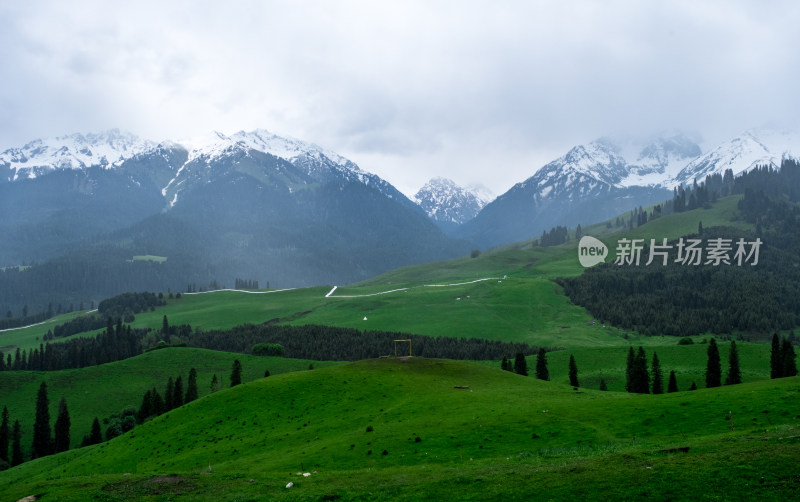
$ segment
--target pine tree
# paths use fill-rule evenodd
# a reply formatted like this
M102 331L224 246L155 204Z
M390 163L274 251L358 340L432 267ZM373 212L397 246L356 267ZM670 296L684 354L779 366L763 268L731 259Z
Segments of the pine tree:
M733 385L742 383L742 377L739 365L738 350L735 341L731 341L729 356L729 369L725 381L725 385Z
M606 391L608 390L607 385L605 379L601 377L600 381L599 390L602 391Z
M143 423L147 418L154 415L152 408L152 394L151 390L147 390L142 398L142 402L139 409L137 413L137 419L139 423Z
M546 352L545 348L540 348L537 355L536 370L536 376L538 379L548 381L549 379L549 372L547 367Z
M219 388L218 379L216 374L214 374L211 381L210 385L210 389L211 393L212 393L216 392Z
M662 372L660 366L660 362L658 358L657 353L654 352L651 368L652 374L652 394L661 394L664 392L663 385L663 379Z
M7 462L9 461L9 444L10 446L9 413L7 407L4 405L2 413L2 420L0 423L0 460Z
M628 392L634 392L634 377L635 355L634 349L630 345L629 349L626 362L626 381L625 390Z
M19 420L15 420L13 428L12 437L12 446L11 467L16 466L24 462L21 444L21 428Z
M186 393L185 398L185 403L188 403L197 399L198 398L197 377L197 372L195 368L191 368L189 374Z
M89 438L89 443L90 445L94 444L98 444L102 442L102 432L100 422L96 416L93 421Z
M782 376L787 377L796 376L798 373L796 365L796 355L790 341L785 337L782 342L781 356L782 362Z
M242 366L239 360L237 359L233 362L232 370L230 380L230 386L233 387L242 383Z
M697 386L695 382L696 381L692 381L692 382L688 390L692 391L697 390Z
M515 356L514 370L518 375L528 376L527 364L525 356L522 352L517 352Z
M645 352L642 346L640 346L637 352L634 360L632 386L634 393L649 394L650 390L650 382L649 373L647 367L648 366Z
M71 425L70 418L65 397L62 397L59 403L59 410L54 429L55 441L55 452L57 453L69 450L70 446L70 427Z
M578 369L573 355L570 355L569 364L569 371L568 369L569 377L569 381L571 386L575 387L579 387L578 374Z
M168 320L166 315L164 315L162 321L162 333L164 336L165 340L168 340L169 336L169 325Z
M511 371L509 362L506 356L503 356L503 358L501 362L501 369L505 371Z
M49 403L47 392L47 385L43 381L39 389L37 397L32 450L32 458L37 458L46 456L52 453L52 440L50 424Z
M773 379L782 377L783 366L781 346L780 340L777 333L774 333L772 338L770 358L771 378Z
M721 368L720 357L717 345L715 339L711 338L707 351L707 366L705 374L706 384L706 388L719 387L721 384Z
M176 380L174 385L173 402L173 407L176 408L182 406L184 402L183 388L182 377L178 376Z
M165 412L171 410L175 407L173 399L174 397L174 382L172 377L169 377L164 395L164 402Z
M669 393L678 392L677 382L676 377L674 370L670 371L668 386L667 391Z

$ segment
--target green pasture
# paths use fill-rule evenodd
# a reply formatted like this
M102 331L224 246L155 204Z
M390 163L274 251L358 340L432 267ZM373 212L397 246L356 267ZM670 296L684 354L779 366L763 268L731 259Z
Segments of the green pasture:
M94 417L102 419L129 408L139 409L145 392L155 386L163 396L168 378L182 376L184 393L187 387L189 370L194 367L198 374L198 392L200 396L209 395L212 376L216 373L221 389L229 386L233 361L239 358L243 368L242 380L246 382L262 378L267 370L273 375L293 371L307 370L312 361L275 357L264 357L181 347L155 350L130 359L86 368L47 372L19 371L0 372L0 410L4 405L9 408L12 422L19 419L22 426L24 451L28 450L31 444L37 392L42 382L47 382L51 417L54 422L58 412L58 403L61 397L66 397L72 423L71 444L78 447L84 435L89 433ZM334 363L313 361L314 367L324 367Z
M489 500L515 495L525 500L579 498L594 499L728 499L793 500L799 486L793 467L800 452L797 419L800 414L800 378L768 380L727 387L656 396L574 389L558 382L544 382L472 363L416 358L403 361L391 357L270 377L210 395L153 420L110 442L29 462L0 475L0 490L13 500L35 493L45 499L70 500L100 499L113 500L235 500Z

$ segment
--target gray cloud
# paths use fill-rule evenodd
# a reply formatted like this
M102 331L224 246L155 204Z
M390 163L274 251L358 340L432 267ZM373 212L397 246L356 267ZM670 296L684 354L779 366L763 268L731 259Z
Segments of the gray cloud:
M800 8L795 2L639 2L634 0L605 2L444 2L350 2L246 1L227 3L196 1L118 3L41 1L0 6L0 62L7 77L1 89L0 149L42 136L120 126L151 139L187 137L215 130L229 132L260 127L312 141L351 157L365 169L379 173L408 194L434 175L449 176L461 183L481 182L500 193L573 145L607 134L640 133L675 127L696 130L713 143L769 121L796 123L800 100L796 89L800 32L795 27Z

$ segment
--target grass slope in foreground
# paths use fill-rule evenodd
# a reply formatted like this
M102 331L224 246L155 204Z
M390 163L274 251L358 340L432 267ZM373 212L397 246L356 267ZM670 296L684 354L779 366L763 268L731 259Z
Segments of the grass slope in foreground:
M470 363L414 358L409 360L381 359L271 377L216 393L146 423L130 433L103 444L33 461L0 474L0 490L11 500L38 493L45 500L235 500L492 500L513 495L523 500L580 498L585 499L737 499L788 500L796 498L800 485L794 466L800 453L797 422L800 411L800 377L656 396L594 391L577 392L567 386L524 377Z
M97 417L101 420L130 407L138 410L145 392L155 386L163 397L168 378L182 377L185 393L190 369L194 367L197 371L198 394L202 397L210 393L210 385L213 375L217 375L220 389L228 388L234 359L238 359L242 364L242 381L247 382L262 378L267 370L273 375L293 371L307 370L312 361L277 357L264 357L190 348L164 348L122 361L84 368L49 372L15 371L0 372L0 408L8 406L11 421L20 420L23 433L22 445L27 459L32 441L36 398L40 383L47 382L51 421L57 417L59 399L66 397L71 420L71 445L76 448L90 431L93 419ZM314 367L324 367L334 363L313 361Z

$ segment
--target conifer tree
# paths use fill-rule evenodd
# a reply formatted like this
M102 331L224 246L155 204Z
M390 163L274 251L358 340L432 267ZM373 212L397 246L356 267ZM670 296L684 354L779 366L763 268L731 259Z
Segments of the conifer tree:
M172 377L169 376L166 389L164 395L164 404L165 412L172 410L175 406L173 401L174 395L174 382Z
M147 390L142 398L142 402L139 409L137 413L137 419L141 424L148 418L154 414L152 408L152 394L151 390Z
M695 382L696 381L692 381L692 382L688 390L692 391L697 390L697 386Z
M674 369L670 371L668 386L667 391L669 393L677 392L678 390L677 382L675 373Z
M66 401L65 397L62 397L59 403L59 410L54 429L55 441L55 453L57 453L69 450L70 446L70 429L71 423Z
M94 444L98 444L102 442L102 432L100 422L96 416L93 421L89 438L89 443L90 445Z
M735 341L731 341L729 356L729 366L728 373L725 380L725 385L732 385L742 383L742 377L739 365L738 350Z
M515 356L514 370L518 375L528 376L527 364L525 356L522 352L517 352Z
M635 355L634 349L630 345L629 349L626 362L626 381L625 390L628 392L634 392L634 377Z
M608 390L607 385L605 379L601 377L600 381L599 390L602 391L606 391Z
M47 386L45 382L42 382L37 395L36 410L32 450L32 458L37 458L46 456L52 454L52 438L50 425L49 402L47 392Z
M21 444L21 428L19 420L15 420L13 428L12 437L12 444L11 467L16 466L24 462Z
M10 432L9 415L8 408L4 405L2 413L2 420L0 423L0 460L7 462L9 462Z
M711 338L707 351L707 366L705 374L706 384L706 388L719 387L721 384L721 368L720 357L717 345L715 339Z
M636 393L647 394L650 392L650 382L649 373L647 367L648 366L645 351L641 345L636 353L634 360L632 380L632 392Z
M771 379L782 377L783 365L781 346L780 340L777 333L774 333L772 338L770 358Z
M265 376L265 378L270 376L270 374L269 370L265 370L264 378Z
M155 387L151 391L151 411L153 416L157 416L167 411L165 402Z
M183 389L182 376L178 376L176 380L175 379L173 398L173 407L176 408L182 406L184 401Z
M509 362L506 356L503 356L503 358L501 362L501 369L507 371L513 371L513 368L511 367L511 363Z
M782 360L782 376L787 377L796 376L798 373L796 365L796 355L790 341L785 337L782 342L781 358Z
M664 392L663 385L663 380L662 371L660 367L660 362L658 358L657 353L654 352L653 356L651 369L652 373L652 394L661 394Z
M197 399L198 398L197 377L197 372L195 368L191 368L189 374L186 393L185 398L185 403L188 403Z
M547 367L546 352L545 348L540 348L537 355L536 370L536 376L538 379L548 381L549 379L549 372Z
M579 387L578 374L578 369L573 355L570 355L568 372L569 374L569 381L571 386L575 387Z
M239 360L237 358L232 365L232 370L230 380L230 386L233 387L242 383L242 366Z
M214 374L211 381L210 385L210 389L211 393L212 393L216 392L219 388L218 379L216 374Z

